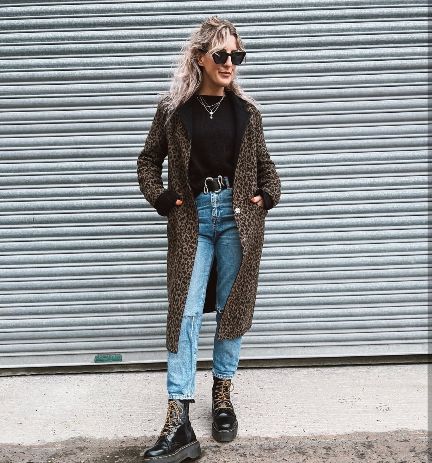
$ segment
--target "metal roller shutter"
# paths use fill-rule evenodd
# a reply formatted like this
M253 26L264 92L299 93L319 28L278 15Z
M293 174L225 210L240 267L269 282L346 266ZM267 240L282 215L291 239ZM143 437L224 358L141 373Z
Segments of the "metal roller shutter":
M74 2L16 0L2 3L0 37L0 195L0 366L11 368L34 366L89 365L95 362L151 363L165 360L165 315L167 307L165 267L167 222L148 206L138 188L135 162L154 114L158 91L167 89L172 63L193 26L215 13L236 23L249 52L247 63L239 69L241 84L261 103L267 143L283 180L282 203L268 214L254 325L243 342L242 359L294 358L420 354L427 352L428 324L427 297L427 2L418 1L324 1L245 0L235 7L232 1ZM205 316L200 339L200 359L211 359L215 314Z

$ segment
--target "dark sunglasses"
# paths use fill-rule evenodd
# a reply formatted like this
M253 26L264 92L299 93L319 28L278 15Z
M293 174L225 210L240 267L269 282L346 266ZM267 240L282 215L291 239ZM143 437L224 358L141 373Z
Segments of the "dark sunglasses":
M231 56L231 60L233 65L240 65L243 61L246 55L246 51L234 51L230 53L228 53L224 50L220 50L220 51L213 53L212 56L213 59L216 64L223 64L227 62L228 56ZM199 50L206 53L206 50L202 49Z

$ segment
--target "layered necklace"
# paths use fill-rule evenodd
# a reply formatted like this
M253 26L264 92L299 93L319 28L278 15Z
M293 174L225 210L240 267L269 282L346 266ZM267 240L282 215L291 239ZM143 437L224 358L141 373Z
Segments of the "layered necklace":
M225 97L225 95L224 94L218 102L211 105L207 104L204 100L200 95L197 95L197 99L209 114L210 115L210 119L213 119L213 115L217 110Z

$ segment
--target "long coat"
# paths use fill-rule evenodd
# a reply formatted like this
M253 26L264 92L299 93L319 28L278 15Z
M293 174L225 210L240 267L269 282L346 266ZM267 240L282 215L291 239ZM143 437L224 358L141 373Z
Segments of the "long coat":
M188 176L193 126L191 98L177 108L166 124L167 114L159 102L143 148L137 159L137 170L139 187L144 196L154 208L157 197L165 190L161 177L163 160L168 156L168 189L175 191L183 198L183 204L172 208L168 214L167 221L168 250L167 255L167 283L169 307L167 316L166 347L170 352L177 352L181 323L196 253L198 237L198 216ZM231 91L225 91L233 103L236 125L235 166L233 189L233 207L242 249L242 262L224 307L217 335L219 339L232 339L243 335L251 327L256 298L259 268L264 240L265 219L268 211L250 201L259 187L271 196L274 207L280 200L280 179L266 147L263 130L261 114L257 108ZM204 312L215 311L217 271L217 262L215 256L206 293Z

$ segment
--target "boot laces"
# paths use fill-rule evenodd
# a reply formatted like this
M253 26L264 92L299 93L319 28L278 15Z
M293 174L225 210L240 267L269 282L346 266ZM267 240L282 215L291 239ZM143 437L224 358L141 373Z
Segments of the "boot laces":
M178 404L173 400L168 401L168 406L165 423L160 435L161 436L169 434L174 426L180 422L181 411Z
M230 392L234 389L234 385L230 379L224 379L216 381L214 396L214 409L227 408L233 410L233 406L230 399Z

